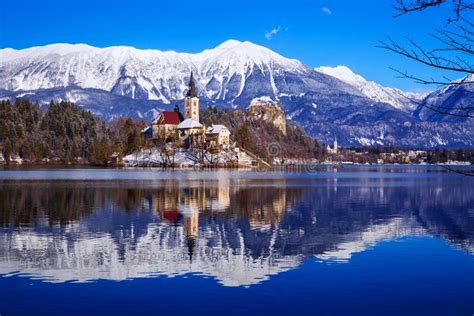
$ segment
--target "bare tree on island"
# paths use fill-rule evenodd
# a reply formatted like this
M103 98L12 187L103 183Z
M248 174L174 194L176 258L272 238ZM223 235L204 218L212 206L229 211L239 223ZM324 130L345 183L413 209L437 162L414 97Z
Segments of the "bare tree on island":
M161 166L167 168L172 168L176 167L176 155L179 150L183 144L181 140L177 137L168 135L168 133L164 130L160 130L155 134L155 138L153 141L154 145L157 150L160 157Z
M436 46L428 48L409 38L403 44L388 36L376 46L385 49L431 68L439 70L441 74L441 79L427 78L399 69L392 69L402 78L407 78L421 84L443 86L465 85L474 83L474 66L472 62L474 55L474 22L470 19L469 15L474 13L474 2L467 0L395 0L391 6L395 11L394 18L409 14L437 9L447 9L452 10L443 29L435 29L428 35L435 40ZM450 108L422 103L425 107L437 113L464 118L474 118L474 105ZM448 78L447 74L456 75L456 78ZM459 80L452 80L460 77L464 78Z

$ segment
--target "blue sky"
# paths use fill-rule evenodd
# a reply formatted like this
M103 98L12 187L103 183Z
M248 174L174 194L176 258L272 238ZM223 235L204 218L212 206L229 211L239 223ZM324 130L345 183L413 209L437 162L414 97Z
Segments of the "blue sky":
M420 91L428 89L406 79L399 79L389 67L412 71L428 77L438 75L430 69L375 47L378 41L388 34L397 39L412 38L428 45L433 44L425 35L435 27L444 26L449 8L393 18L394 11L389 6L392 0L294 0L290 1L272 0L169 1L149 0L0 0L0 47L23 48L60 42L67 43L83 43L100 47L120 45L186 52L196 52L213 47L228 39L248 40L267 47L285 56L298 59L312 67L324 65L346 65L366 78L383 84L409 90Z

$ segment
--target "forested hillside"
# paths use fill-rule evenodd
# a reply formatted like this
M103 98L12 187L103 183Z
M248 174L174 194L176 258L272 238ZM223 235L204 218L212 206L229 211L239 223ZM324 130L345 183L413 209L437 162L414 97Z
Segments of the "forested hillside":
M18 98L13 104L8 100L0 102L0 145L4 159L8 163L11 157L18 157L27 162L85 163L100 164L105 164L114 151L124 154L130 153L140 147L140 130L143 126L144 122L136 122L131 119L119 119L108 125L90 113L69 102L51 103L46 110L42 110L39 106L26 99Z

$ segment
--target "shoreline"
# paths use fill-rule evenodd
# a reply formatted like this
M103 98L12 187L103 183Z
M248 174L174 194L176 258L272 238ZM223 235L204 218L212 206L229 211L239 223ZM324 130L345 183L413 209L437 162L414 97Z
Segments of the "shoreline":
M354 166L362 167L363 166L382 166L390 166L392 167L401 166L458 166L469 167L474 165L469 162L428 163L385 163L381 164L375 163L363 163L341 162L328 163L317 163L283 164L285 165L276 164L269 167L262 168L258 166L247 166L243 165L239 166L188 166L166 167L155 165L146 164L134 165L128 165L124 164L118 165L102 165L84 164L62 163L53 164L41 163L9 163L11 164L0 163L0 169L31 168L86 169L109 169L114 170L125 169L138 170L143 169L166 170L194 170L198 171L203 170L242 170L285 169L290 169L309 166L314 167L318 166L340 168Z

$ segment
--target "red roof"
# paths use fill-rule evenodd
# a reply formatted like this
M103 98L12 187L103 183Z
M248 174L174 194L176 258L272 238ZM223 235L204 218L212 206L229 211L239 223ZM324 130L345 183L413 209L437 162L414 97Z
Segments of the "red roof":
M170 210L164 210L163 215L163 219L169 221L173 222L177 222L179 219L180 214L179 213L177 209L172 209Z
M157 124L162 125L167 124L178 125L180 122L179 116L177 112L169 111L163 111L160 115L157 121Z

